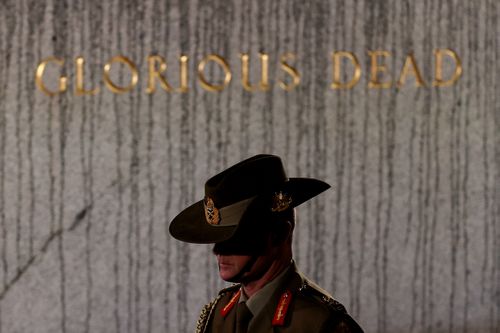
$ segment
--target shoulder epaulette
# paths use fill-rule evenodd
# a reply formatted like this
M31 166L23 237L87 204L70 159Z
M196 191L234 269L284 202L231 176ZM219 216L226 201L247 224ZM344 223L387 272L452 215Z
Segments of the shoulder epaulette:
M327 306L331 310L342 313L347 313L345 307L339 302L335 300L325 291L321 288L310 282L305 279L302 285L299 290L300 293L306 296L312 297L314 299Z

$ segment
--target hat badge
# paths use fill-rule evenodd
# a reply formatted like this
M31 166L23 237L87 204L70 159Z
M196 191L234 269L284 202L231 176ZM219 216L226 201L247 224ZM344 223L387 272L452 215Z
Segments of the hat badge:
M205 214L206 220L209 224L214 225L218 225L220 222L220 216L219 211L215 206L213 201L210 197L206 197L204 201Z
M271 211L274 212L281 212L287 210L292 202L292 197L286 193L285 193L281 191L274 194L272 200L272 206Z

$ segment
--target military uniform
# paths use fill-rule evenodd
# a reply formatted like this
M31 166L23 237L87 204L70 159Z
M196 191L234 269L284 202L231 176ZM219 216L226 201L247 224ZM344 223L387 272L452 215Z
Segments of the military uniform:
M306 333L363 332L356 322L348 315L343 306L321 289L300 274L293 263L287 262L292 259L291 236L295 222L295 208L310 199L328 189L330 185L320 180L311 178L289 178L279 157L274 155L257 155L236 164L207 180L205 184L205 197L182 211L170 222L169 233L178 240L191 243L214 244L214 253L220 258L224 257L226 268L219 266L221 277L229 281L250 283L263 279L262 275L253 275L259 268L258 259L261 258L260 269L269 260L278 267L277 276L247 298L242 287L238 285L222 290L216 299L204 308L197 325L197 332L210 333L268 333L275 332ZM233 264L239 260L248 257L243 267ZM278 251L276 257L269 257L270 250ZM235 267L240 270L232 272Z
M270 293L268 300L248 323L248 333L264 333L289 332L298 333L302 332L312 333L363 332L359 326L347 313L343 305L336 301L326 292L303 276L297 269L293 263L285 273L280 282ZM234 286L221 290L216 299L204 307L197 324L196 333L231 333L236 332L236 323L237 309L242 293L240 285Z

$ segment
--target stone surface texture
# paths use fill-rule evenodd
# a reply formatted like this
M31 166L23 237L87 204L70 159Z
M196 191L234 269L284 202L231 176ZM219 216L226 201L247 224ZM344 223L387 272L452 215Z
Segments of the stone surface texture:
M368 333L500 332L500 4L495 0L463 1L440 0L274 1L172 1L148 0L72 1L2 0L0 10L0 332L192 332L201 307L222 287L210 246L181 244L168 235L168 223L181 209L202 198L205 178L244 158L261 152L281 155L291 176L316 177L333 184L333 188L299 208L293 248L299 268L343 303ZM112 93L103 81L103 66L118 54L129 58L138 70L138 83L130 92ZM197 75L198 63L209 54L219 54L228 64L233 78L221 92L205 91ZM332 52L346 50L356 55L362 71L360 81L351 89L332 90ZM434 87L435 49L453 49L462 61L463 75L451 87ZM249 54L252 85L260 78L259 51L269 55L269 91L247 92L241 84L241 53ZM62 72L68 78L68 91L49 97L35 86L35 72L40 61L51 56L65 61L62 66L49 62L43 81L53 91ZM148 95L148 59L151 55L161 55L168 65L164 75L175 91L165 92L157 80L155 93ZM370 88L370 51L384 50L390 55L379 59L387 69L379 74L382 81L392 83L390 89ZM396 85L406 58L411 52L426 85L418 88L411 73L402 87ZM284 92L278 82L291 83L291 76L280 67L280 57L287 52L296 55L286 61L301 74L299 86ZM76 95L76 57L84 58L84 89L100 89L95 95ZM111 79L120 86L129 85L131 70L122 63L111 64ZM210 61L203 72L209 82L220 84L224 74L220 66ZM180 55L187 55L188 91L180 94ZM444 77L454 71L448 57L443 65ZM353 72L346 61L342 78L347 81Z

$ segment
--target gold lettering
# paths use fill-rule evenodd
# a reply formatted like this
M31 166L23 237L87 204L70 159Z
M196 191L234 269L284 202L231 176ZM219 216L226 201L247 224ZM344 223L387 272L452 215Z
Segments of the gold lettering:
M167 65L164 59L158 55L153 56L149 56L147 60L148 60L148 73L149 71L148 80L148 85L146 91L147 94L152 94L156 92L156 85L155 83L157 77L160 81L160 85L166 92L171 92L173 89L162 74L164 72L167 70ZM157 63L159 63L159 69L157 69Z
M404 84L409 73L411 72L415 77L416 86L419 87L425 86L425 84L423 80L420 72L416 64L413 54L409 53L407 56L402 70L397 84L398 87L402 87Z
M176 90L181 93L186 93L188 90L188 65L187 67L188 61L188 56L182 55L180 58L180 87Z
M117 93L124 93L129 91L133 89L137 85L138 79L139 74L137 68L133 62L127 58L123 56L115 56L108 61L104 66L103 79L106 85L112 92ZM119 86L113 83L110 76L111 65L116 62L121 63L126 65L130 69L131 73L131 78L129 86L123 87Z
M355 86L359 81L361 77L361 67L358 60L355 55L351 52L343 51L337 51L332 54L333 68L333 82L331 85L331 89L349 89ZM350 81L346 83L341 82L341 67L342 58L346 58L351 62L354 67L354 74Z
M167 70L167 65L163 57L157 55L148 57L148 86L145 93L152 94L156 92L156 79L160 80L160 85L164 90L168 92L172 92L173 88L162 74L164 72ZM187 65L188 57L183 55L179 58L180 68L180 87L176 89L177 92L184 93L188 91L188 80ZM159 69L157 68L157 64L159 64Z
M62 67L64 64L64 59L59 59L55 57L48 57L41 61L36 70L35 77L35 83L38 88L44 93L49 96L54 96L61 93L66 91L67 87L67 78L62 75L59 79L59 90L55 91L50 90L44 85L43 78L47 64L52 62Z
M449 49L434 49L435 63L435 78L432 85L438 87L445 87L453 85L462 75L462 66L461 61L457 54L453 50ZM443 56L447 56L453 59L455 63L455 69L453 75L447 80L443 80L443 72L442 68L443 62Z
M231 79L231 72L229 66L223 58L218 55L211 54L204 58L200 62L198 66L198 76L201 85L205 90L213 92L221 91L230 83ZM204 74L204 70L209 61L212 61L219 65L223 70L225 74L223 83L219 85L211 84L207 81Z
M378 57L390 57L390 52L381 50L374 51L368 51L368 53L371 58L371 69L370 67L371 77L367 87L372 88L391 88L391 82L383 82L379 81L378 74L383 73L387 71L387 67L384 65L379 65L378 61Z
M254 85L252 86L249 82L249 58L248 54L240 54L242 65L242 84L244 89L251 92L258 90L264 91L269 90L268 77L268 55L263 53L258 53L261 61L261 79L258 85Z
M77 96L90 95L94 95L99 92L99 89L97 88L89 90L85 90L84 85L84 58L82 57L77 57L75 61L76 65L76 82L75 95Z
M295 87L299 85L300 81L300 76L298 72L295 68L291 66L287 63L287 59L294 60L296 56L292 53L284 53L280 58L280 66L286 73L292 77L292 82L291 84L287 84L282 80L279 81L279 85L282 89L286 91L290 91L294 89Z

